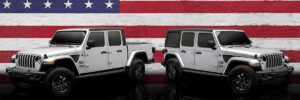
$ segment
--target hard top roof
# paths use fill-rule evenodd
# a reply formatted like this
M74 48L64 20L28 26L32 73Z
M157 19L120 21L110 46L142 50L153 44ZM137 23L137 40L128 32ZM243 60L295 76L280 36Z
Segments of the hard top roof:
M97 31L110 30L124 30L121 28L116 28L108 27L105 27L101 28L72 28L57 30L60 31Z
M217 30L221 31L225 31L223 30L230 31L241 31L243 30L235 29L220 29L214 28L216 29L210 28L183 28L181 29L170 29L169 32L176 31L203 31L208 32L219 31Z

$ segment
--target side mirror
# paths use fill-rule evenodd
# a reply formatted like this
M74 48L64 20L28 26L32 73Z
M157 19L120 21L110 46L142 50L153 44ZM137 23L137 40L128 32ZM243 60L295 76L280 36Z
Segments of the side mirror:
M95 40L88 40L87 43L87 49L89 49L95 46Z
M213 40L209 40L208 42L208 46L212 49L215 50L216 49L215 45L216 46L215 42Z

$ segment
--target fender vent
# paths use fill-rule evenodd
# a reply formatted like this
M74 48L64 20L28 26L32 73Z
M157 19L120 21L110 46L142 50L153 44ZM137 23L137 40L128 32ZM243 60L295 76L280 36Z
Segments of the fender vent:
M79 55L71 55L71 56L76 63L79 59Z

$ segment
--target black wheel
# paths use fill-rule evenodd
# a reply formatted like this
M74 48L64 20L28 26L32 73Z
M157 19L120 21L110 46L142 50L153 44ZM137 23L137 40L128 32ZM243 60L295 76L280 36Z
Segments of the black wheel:
M129 69L129 75L132 81L137 82L142 82L144 80L145 72L145 67L144 62L140 59L134 59L131 64L130 68Z
M33 87L33 85L29 83L19 80L15 78L12 77L10 78L12 83L13 83L16 88L23 89L29 89Z
M182 74L182 70L180 64L176 58L172 58L168 60L166 64L166 73L169 80L174 82L179 80L181 78Z
M255 73L253 69L252 70L249 66L243 65L238 65L229 72L229 82L230 88L233 93L239 94L241 95L250 93L255 87L257 84L257 78Z
M75 82L74 75L70 70L66 68L59 67L50 71L47 76L45 86L46 84L46 90L51 94L55 96L65 96L69 95L72 91L74 86L75 86Z

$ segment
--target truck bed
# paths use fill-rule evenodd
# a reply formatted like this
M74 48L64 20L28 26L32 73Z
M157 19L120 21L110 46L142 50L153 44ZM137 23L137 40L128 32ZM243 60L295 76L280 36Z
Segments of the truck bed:
M147 55L146 53L148 59L153 59L153 54L152 49L153 45L151 43L141 42L127 42L128 50L128 55L132 55L130 54L134 51L141 50L146 51Z

